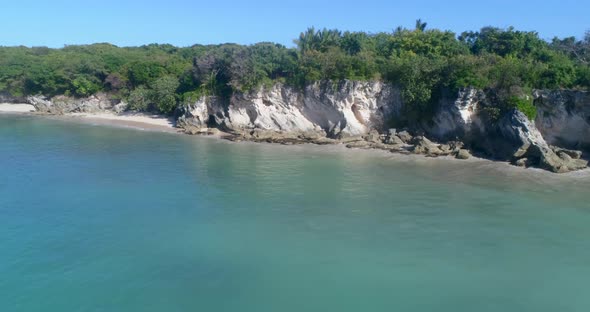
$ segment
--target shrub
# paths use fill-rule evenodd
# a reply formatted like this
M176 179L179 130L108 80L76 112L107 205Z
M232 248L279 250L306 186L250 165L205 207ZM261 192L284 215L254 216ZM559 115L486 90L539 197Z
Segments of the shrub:
M146 111L150 109L151 103L150 98L151 98L150 94L150 90L149 90L143 86L139 86L139 87L131 91L128 98L129 108L132 110L142 111Z
M508 99L508 106L511 108L516 108L527 116L529 120L533 120L536 118L537 112L536 108L533 103L533 100L531 96L519 97L515 96Z

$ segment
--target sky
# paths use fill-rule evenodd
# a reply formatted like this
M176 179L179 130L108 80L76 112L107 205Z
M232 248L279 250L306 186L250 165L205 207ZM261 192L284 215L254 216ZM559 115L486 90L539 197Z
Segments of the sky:
M460 33L466 30L477 30L485 26L507 27L513 26L520 30L537 31L543 39L573 36L581 38L586 30L590 30L590 0L534 0L466 1L404 0L341 0L337 1L305 0L288 1L254 0L249 1L215 0L206 1L172 0L161 1L151 0L0 0L0 46L11 46L15 45L61 47L65 45L107 42L120 46L134 46L152 43L167 43L179 46L233 42L243 44L270 41L292 46L299 33L310 27L372 32L391 31L398 26L412 28L419 17L431 27Z

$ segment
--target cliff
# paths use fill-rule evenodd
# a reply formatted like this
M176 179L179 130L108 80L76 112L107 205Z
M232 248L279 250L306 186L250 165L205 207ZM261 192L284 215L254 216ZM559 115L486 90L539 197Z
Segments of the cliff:
M362 82L344 81L339 83L329 82L320 82L307 86L303 91L279 84L247 93L236 93L227 101L212 97L204 97L179 109L177 125L192 134L205 133L212 127L231 133L234 140L246 140L287 143L313 142L322 144L345 143L350 147L367 148L377 148L399 152L411 152L431 156L452 155L462 158L467 158L465 148L487 158L511 162L516 165L539 167L555 172L565 172L586 168L587 162L581 159L582 153L573 149L588 147L590 138L590 98L586 92L564 91L535 91L534 96L539 118L533 122L517 110L507 111L496 120L492 120L485 114L486 108L494 107L493 99L480 90L472 89L461 90L455 98L442 98L432 119L403 131L390 128L390 121L402 118L404 104L399 89L392 85L376 82ZM443 144L431 142L428 138Z
M469 158L471 152L487 158L510 162L519 166L538 167L555 172L566 172L586 168L588 163L582 159L582 150L587 151L590 144L590 96L587 92L535 90L533 95L537 110L537 118L533 122L517 110L508 111L492 120L486 112L496 106L492 96L483 91L469 88L462 90L454 97L448 96L440 100L431 119L406 129L393 129L391 121L403 119L404 106L399 89L392 85L379 82L342 81L338 83L326 81L309 85L302 90L281 84L270 87L263 87L251 92L236 92L228 99L206 96L177 108L175 124L189 134L208 134L218 129L228 134L227 139L290 144L306 143L327 144L345 144L349 147L382 149L394 152L423 154L430 157L445 156L454 156L461 159ZM124 102L112 100L105 94L99 94L88 98L76 99L61 96L49 99L37 96L26 98L26 103L33 104L40 113L61 114L76 112L90 113L104 111L121 112L127 108Z
M308 86L302 91L278 83L269 89L262 88L254 92L246 93L236 93L226 102L214 97L203 97L194 103L183 106L180 111L178 125L190 131L213 125L230 132L242 132L255 129L280 132L295 132L315 134L332 138L339 138L363 135L373 129L385 130L387 121L399 111L401 103L399 90L390 85L377 82L362 82L344 81L340 83L328 82L316 83Z

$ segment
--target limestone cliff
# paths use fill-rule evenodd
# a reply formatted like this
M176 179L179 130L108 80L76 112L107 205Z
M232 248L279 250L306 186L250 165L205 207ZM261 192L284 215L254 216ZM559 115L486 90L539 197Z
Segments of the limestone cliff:
M563 146L569 148L583 149L590 152L590 92L560 90L556 91L542 90L536 90L533 95L535 99L534 103L537 108L537 116L535 121L537 127L547 142L553 145Z
M433 157L451 155L461 159L469 158L469 150L483 157L511 162L516 165L538 167L557 172L565 172L585 168L587 164L578 148L587 150L590 145L590 94L579 91L534 91L533 98L538 114L533 122L516 109L491 118L486 112L497 107L493 94L472 88L461 89L458 94L442 97L432 118L407 129L391 129L391 121L403 119L404 105L398 87L381 82L344 81L340 82L323 81L298 89L280 83L248 92L236 92L227 99L207 96L180 106L176 113L178 127L190 134L208 134L216 128L230 134L229 139L295 144L299 143L334 144L342 143L355 148L376 148L394 152L422 154ZM105 94L98 94L87 98L77 99L61 96L49 99L41 96L32 96L25 99L26 103L34 105L39 113L60 114L78 112L91 113L103 111L122 112L126 107L126 103L111 99ZM2 101L16 103L24 100L2 96Z
M184 106L181 110L178 125L187 129L202 128L212 124L229 131L241 131L258 129L281 132L292 132L315 133L334 138L363 135L373 129L385 130L387 121L400 111L402 103L399 90L390 85L379 82L362 82L344 81L340 83L327 82L317 83L308 86L302 91L278 83L270 88L264 88L248 93L236 93L225 103L214 97L204 97L195 102Z
M571 91L535 91L536 105L538 112L537 121L531 121L522 113L517 110L508 111L497 120L490 120L483 112L485 107L494 106L483 91L472 89L460 90L457 100L442 100L430 126L426 130L431 136L440 140L456 139L462 141L471 149L482 153L486 156L501 160L512 161L515 165L540 167L555 172L565 172L587 168L587 161L580 159L583 153L565 148L578 148L587 142L590 125L587 113L590 109L590 100L585 92L575 92L573 97Z

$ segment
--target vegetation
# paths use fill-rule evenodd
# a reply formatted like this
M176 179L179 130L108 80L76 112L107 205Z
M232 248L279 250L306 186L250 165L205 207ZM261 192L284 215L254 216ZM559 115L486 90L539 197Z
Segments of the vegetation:
M526 99L531 88L571 88L588 89L590 85L590 32L581 41L574 38L556 38L549 42L542 40L536 32L532 32L486 27L476 32L465 32L459 35L452 32L428 28L426 23L418 20L414 29L399 28L387 33L343 32L336 30L309 28L295 40L296 48L289 48L275 43L262 43L246 46L231 44L184 47L154 44L140 47L117 47L107 43L51 49L44 47L0 47L0 92L18 96L41 94L48 96L63 95L82 97L104 91L129 101L131 109L156 111L171 114L182 101L206 94L228 97L235 91L247 91L265 85L280 82L299 87L318 80L383 80L397 84L402 88L402 96L408 104L408 119L419 119L431 112L433 105L442 94L470 86L493 91L497 96L498 107L489 109L496 115L505 109L516 107L532 118L531 104Z

